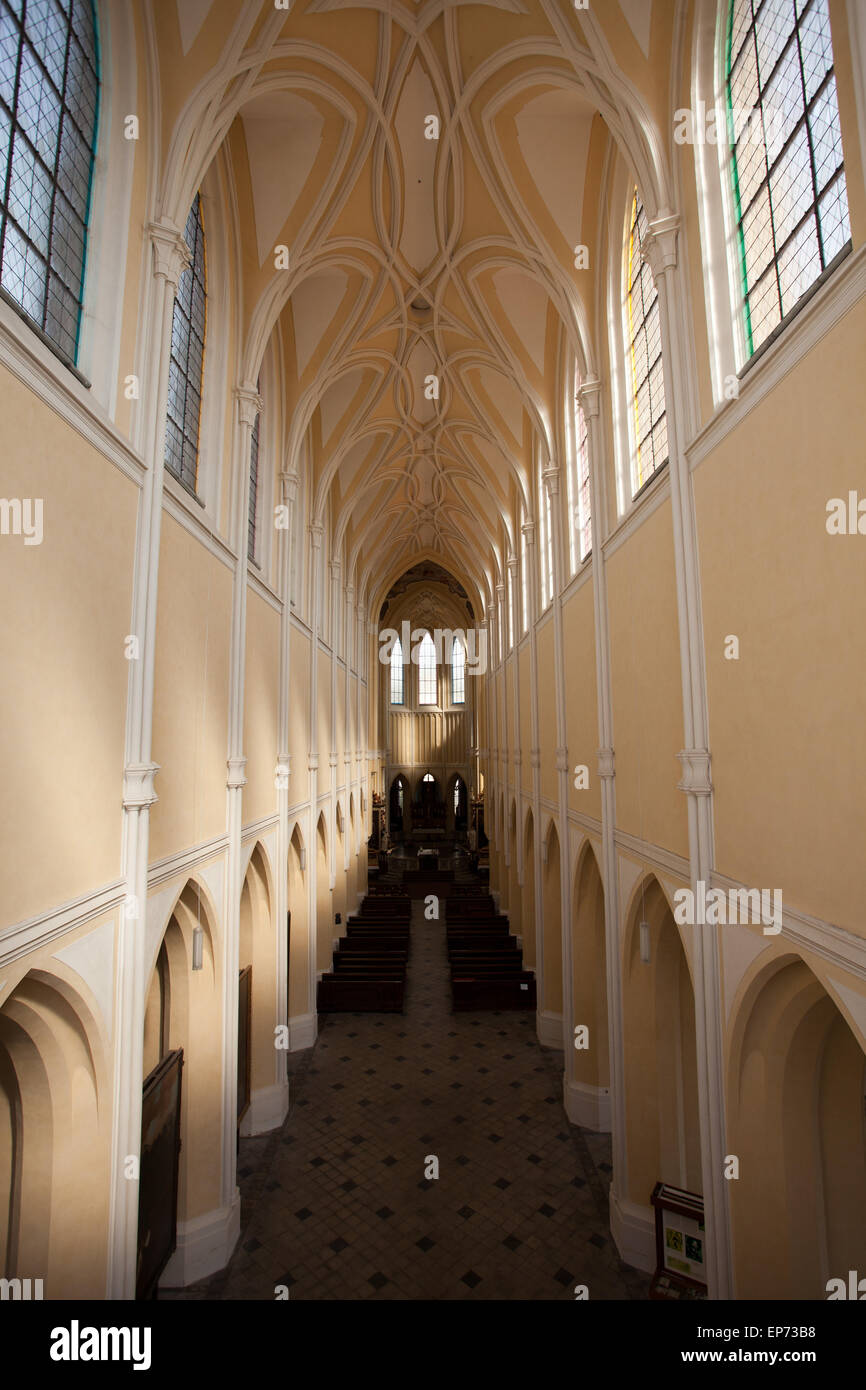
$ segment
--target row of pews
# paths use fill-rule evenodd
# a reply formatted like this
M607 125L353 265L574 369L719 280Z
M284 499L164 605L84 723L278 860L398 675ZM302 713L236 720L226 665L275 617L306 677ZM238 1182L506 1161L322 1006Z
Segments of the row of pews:
M537 997L534 973L523 968L522 951L515 936L510 933L508 917L498 913L491 894L466 887L461 894L445 898L447 946L451 977L453 1010L536 1008Z
M346 934L339 941L333 956L332 970L324 974L318 984L317 1007L319 1012L358 1011L371 1012L403 1012L405 980L410 941L410 901L407 894L384 888L365 896L358 912L347 919Z

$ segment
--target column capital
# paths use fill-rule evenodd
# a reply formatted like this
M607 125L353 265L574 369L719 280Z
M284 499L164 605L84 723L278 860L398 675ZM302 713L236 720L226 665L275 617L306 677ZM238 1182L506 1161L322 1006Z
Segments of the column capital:
M505 592L505 584L502 582L500 582L495 585L495 591L497 595L501 597Z
M292 504L296 501L300 478L297 472L293 470L289 470L280 472L280 481L283 501Z
M577 400L586 418L595 418L599 413L602 384L600 378L589 378L582 382L577 392Z
M329 561L329 569L332 582L339 582L341 567L340 559L336 557Z
M350 582L345 586L346 600L350 609L354 607L354 587Z
M612 779L615 775L615 756L613 747L605 747L597 750L598 766L598 774L601 779Z
M568 751L567 747L558 747L555 751L555 766L557 771L562 772L568 771Z
M683 769L681 778L677 785L679 790L692 795L711 795L713 788L710 773L711 756L709 751L701 749L688 749L678 752L677 757Z
M319 757L317 753L311 752L308 755L308 770L312 772L318 770L319 766Z
M324 526L319 522L311 522L308 527L311 544L314 549L320 549L322 545L324 533Z
M155 803L158 799L154 789L154 780L161 766L153 762L126 764L123 776L123 806L125 810L143 809Z
M539 768L541 761L541 750L538 748L532 748L529 753L530 765L533 768Z
M226 785L229 790L237 790L246 785L245 769L247 758L242 757L232 757L227 760L227 780Z
M664 213L649 223L649 235L642 248L642 257L649 265L655 281L677 264L677 236L681 220L678 213Z
M542 471L542 478L547 490L549 496L553 497L558 493L559 479L559 469L557 465L551 462Z
M261 413L263 406L263 399L254 387L246 386L234 386L233 391L233 396L237 404L239 418L242 424L247 425L252 429L254 427L257 415Z
M521 531L528 547L534 545L535 533L535 524L531 521L527 521L521 524Z
M176 292L182 273L192 264L192 255L180 229L167 218L157 222L147 224L147 230L153 250L153 272L155 276L164 278Z
M517 556L512 554L508 558L506 564L507 569L511 572L513 578L517 571L519 562Z

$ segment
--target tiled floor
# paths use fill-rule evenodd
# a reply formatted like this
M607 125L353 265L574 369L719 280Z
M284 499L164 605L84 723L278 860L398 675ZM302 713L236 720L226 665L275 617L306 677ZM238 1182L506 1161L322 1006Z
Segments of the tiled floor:
M291 1300L426 1299L574 1299L575 1284L586 1284L590 1299L645 1299L649 1280L620 1262L608 1230L609 1142L567 1124L561 1104L562 1053L540 1048L531 1011L452 1015L443 921L425 921L422 902L415 902L406 1015L322 1015L316 1047L290 1057L292 1107L281 1131L240 1142L239 1181L243 1198L241 1239L228 1268L199 1285L160 1298L274 1299L276 1284L287 1284ZM430 1155L438 1158L439 1179L424 1178Z

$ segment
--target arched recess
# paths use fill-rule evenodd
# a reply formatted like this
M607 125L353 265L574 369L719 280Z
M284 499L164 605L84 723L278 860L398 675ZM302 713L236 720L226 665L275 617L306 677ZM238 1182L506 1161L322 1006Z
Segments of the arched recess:
M702 1190L698 1104L694 995L689 964L668 902L656 878L649 874L636 890L627 919L623 963L624 1055L629 1199L647 1206L657 1180L697 1193ZM641 960L641 923L646 923L645 942L649 950L649 962Z
M518 879L517 836L517 815L515 802L513 798L510 805L507 831L509 850L508 883L508 908L511 930L515 935L520 935L522 930L521 887Z
M179 1048L183 1053L177 1205L178 1228L221 1207L221 1175L223 1091L222 1060L222 983L218 966L220 951L206 891L190 878L177 899L156 952L145 996L144 1053L144 1080L163 1058ZM169 1262L160 1283L170 1287L185 1283L186 1253L179 1240L178 1250ZM195 936L201 928L201 968L193 970ZM142 1175L147 1161L143 1139Z
M288 993L290 1019L307 1015L314 1011L312 1002L309 997L308 986L310 971L309 951L308 904L305 869L306 863L306 851L300 826L297 822L293 829L289 846L287 869L288 882L289 940L289 970Z
M333 950L333 928L332 895L330 887L330 873L325 815L323 810L317 820L315 847L316 859L316 902L317 912L316 933L317 947L316 958L318 971L326 970L330 967Z
M505 823L504 800L504 793L500 790L496 806L493 842L495 857L496 888L500 893L502 907L508 907L507 891L508 887L505 853L504 827Z
M523 833L524 837L523 856L524 871L521 898L521 914L524 960L528 969L534 969L536 965L535 857L534 820L531 807L527 811Z
M829 993L801 958L786 954L760 970L745 991L732 1028L729 1066L728 1117L730 1152L739 1158L739 1179L730 1183L737 1297L761 1299L826 1299L829 1278L847 1279L850 1268L863 1275L866 1246L866 1128L863 1123L866 1070L863 1047Z
M105 1057L95 1019L79 994L63 979L41 970L31 970L14 988L0 1010L0 1267L4 1278L42 1279L44 1298L103 1298L105 1293L110 1145L107 1124Z
M348 836L348 869L346 879L346 912L351 912L356 905L358 890L358 854L356 850L356 823L354 793L350 792L348 805L349 809L347 832Z
M260 1133L260 1106L256 1094L267 1091L277 1083L277 1062L274 1030L277 1024L277 925L273 920L271 881L266 853L261 843L256 843L250 858L241 894L238 966L241 972L251 966L250 1062L251 1114L246 1117L242 1133ZM239 1035L239 1049L243 1041Z
M334 822L335 848L335 884L333 895L332 907L335 914L340 913L343 918L347 909L347 878L345 852L347 828L342 801L338 798L335 805Z
M546 1026L543 1040L550 1045L561 1047L562 1000L562 966L560 848L556 826L551 819L542 848L542 894L544 957L542 988L543 1001L539 1010Z
M588 839L582 847L574 872L572 919L573 1027L584 1025L588 1028L588 1047L571 1047L570 1078L575 1090L575 1116L582 1125L599 1130L610 1130L609 1088L610 1084L604 897L603 885L595 854Z
M411 803L408 781L402 774L398 774L392 781L389 790L389 814L388 823L389 835L393 838L400 838L411 830Z

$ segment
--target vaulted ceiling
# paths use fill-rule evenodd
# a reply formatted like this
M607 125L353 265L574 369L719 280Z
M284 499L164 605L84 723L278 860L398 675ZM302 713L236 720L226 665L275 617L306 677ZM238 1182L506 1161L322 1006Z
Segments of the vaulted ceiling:
M426 557L448 568L482 604L518 543L521 516L530 513L532 467L558 453L568 358L586 352L597 286L590 273L574 268L577 243L598 249L598 173L589 198L587 170L599 167L612 137L623 140L622 67L647 74L650 46L665 46L670 15L653 18L652 0L607 0L584 12L566 0L365 0L296 0L291 11L221 0L177 0L177 16L160 5L158 21L165 157L163 208L182 207L217 150L224 144L235 192L243 281L242 361L252 380L268 343L279 358L287 411L284 467L305 468L315 517L330 521L336 549L345 544L346 566L379 602L402 570ZM288 247L288 269L275 268L275 247Z

